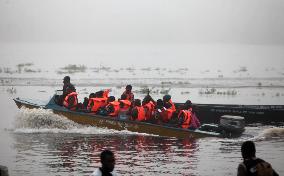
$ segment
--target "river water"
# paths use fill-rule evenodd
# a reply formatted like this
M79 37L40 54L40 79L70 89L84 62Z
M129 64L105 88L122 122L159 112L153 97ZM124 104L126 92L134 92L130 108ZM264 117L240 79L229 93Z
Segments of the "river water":
M274 126L255 124L246 127L246 131L241 137L234 139L205 138L199 139L180 139L157 136L149 134L143 134L124 131L118 131L87 126L77 124L61 116L56 115L47 110L18 109L11 98L18 97L31 98L46 101L51 97L55 90L61 88L61 80L54 79L14 78L3 77L0 89L0 105L1 109L0 124L0 165L8 166L9 175L89 175L96 168L100 166L99 155L102 150L109 149L115 153L116 160L115 171L118 175L190 175L194 176L219 175L236 175L236 168L241 160L240 146L244 140L253 140L256 144L257 156L270 162L275 170L282 176L284 172L284 135L283 124L278 124ZM168 86L160 86L160 79L143 80L154 88L152 97L157 98L163 96L158 92L171 86L170 92L175 102L182 102L189 98L194 102L199 103L275 104L284 104L283 79L270 79L260 80L248 79L244 80L234 79L230 80L200 79L190 80L190 84L172 84ZM106 85L102 79L97 85L87 80L78 79L73 81L76 85L80 101L91 92L103 88L112 88L111 94L117 96L122 93L124 84L123 80L113 80L113 84ZM135 96L141 98L145 95L137 93L146 85L141 85L141 79L128 80L134 85ZM220 93L204 94L211 87L216 87L217 91L226 93ZM257 82L262 82L263 87L255 86ZM227 93L234 90L237 94ZM226 82L231 84L226 86ZM208 88L203 86L207 84Z

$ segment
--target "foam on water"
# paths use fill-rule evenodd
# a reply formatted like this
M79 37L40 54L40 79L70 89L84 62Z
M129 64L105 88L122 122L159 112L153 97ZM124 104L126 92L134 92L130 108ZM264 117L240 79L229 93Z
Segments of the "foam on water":
M138 135L136 134L143 135L150 135L148 134L132 132L125 130L119 131L111 129L92 127L94 126L82 125L74 122L70 120L63 116L55 114L50 110L42 109L33 109L21 108L19 112L16 116L16 119L14 123L14 132L17 133L65 133L88 134L100 134L107 135L111 134Z

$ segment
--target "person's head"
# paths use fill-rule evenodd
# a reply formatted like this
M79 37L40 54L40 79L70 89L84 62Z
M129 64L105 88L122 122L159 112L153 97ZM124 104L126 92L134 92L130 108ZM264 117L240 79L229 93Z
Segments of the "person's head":
M192 108L192 102L189 100L187 100L184 104L184 108L187 109Z
M95 93L91 93L89 96L89 98L95 98Z
M149 103L152 99L150 95L146 95L143 100L143 104L145 104Z
M141 106L141 100L139 99L135 99L134 102L134 106Z
M163 97L163 101L166 102L170 101L171 100L171 96L169 95L164 95Z
M104 97L103 96L104 91L99 91L97 92L96 93L96 97L100 98Z
M110 102L111 102L115 101L115 97L113 96L109 96L107 101Z
M70 77L69 76L65 76L63 79L63 83L66 84L66 83L70 83Z
M132 86L131 85L127 85L126 88L126 92L131 92L132 88Z
M255 157L255 155L256 151L254 142L250 141L246 141L242 144L241 149L242 157L245 159Z
M105 150L101 153L100 158L102 165L102 169L108 172L112 172L114 168L115 164L115 158L113 152L112 152L109 150Z
M126 100L127 99L127 95L126 94L122 94L121 96L121 100Z
M159 109L163 107L164 105L164 104L162 99L158 99L157 102L157 109Z

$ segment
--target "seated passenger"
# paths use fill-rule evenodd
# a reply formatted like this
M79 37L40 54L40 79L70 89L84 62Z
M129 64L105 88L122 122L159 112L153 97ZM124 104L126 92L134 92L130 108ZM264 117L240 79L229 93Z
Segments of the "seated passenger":
M134 106L131 112L131 118L132 120L141 121L145 121L145 111L143 107L142 105L141 107L141 100L137 99L135 99L134 102Z
M134 102L134 94L132 92L132 86L131 85L127 85L125 89L126 89L123 93L122 95L126 95L126 99L132 102Z
M124 119L122 120L128 119L129 115L129 112L131 108L132 103L130 102L132 101L127 100L127 98L125 94L122 94L121 97L120 101L119 99L120 105L120 110L119 115L118 115L120 119Z
M167 108L168 110L170 107L170 110L171 108L174 113L176 110L176 108L174 104L171 99L171 96L169 95L165 95L164 97L163 95L163 99L164 107L167 103L169 108Z
M190 104L186 104L189 102L187 100L186 102L180 111L178 115L178 127L186 129L188 129L190 125L192 116L192 109Z
M75 89L69 88L66 89L66 94L67 94L64 99L63 104L63 106L69 109L70 110L75 111L77 108L78 101L77 96L78 94L73 90Z
M200 122L195 113L193 108L192 103L190 100L187 100L184 105L185 105L185 107L187 110L188 108L190 112L191 110L191 120L190 124L189 129L196 129L200 127L201 126Z
M93 95L91 96L93 97L89 98L89 101L87 109L91 112L93 113L97 113L100 108L104 108L107 104L107 98L102 96L104 96L104 91L99 91L97 92Z
M148 122L148 120L152 120L152 118L154 115L155 106L155 102L150 95L147 95L143 100L142 104L145 110L145 118Z
M110 96L107 101L108 103L108 104L105 108L106 112L106 116L107 115L114 117L118 116L118 114L120 110L120 103L117 101L115 101L115 97L114 96Z

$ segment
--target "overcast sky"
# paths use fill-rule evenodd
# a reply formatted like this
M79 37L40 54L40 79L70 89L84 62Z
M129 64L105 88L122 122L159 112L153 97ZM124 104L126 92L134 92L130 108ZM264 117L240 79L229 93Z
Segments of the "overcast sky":
M266 67L280 67L279 74L283 75L284 65L284 0L0 0L0 65L13 65L23 62L32 62L46 66L56 67L68 64L86 64L90 66L96 66L101 63L111 66L138 66L189 67L194 72L201 72L205 70L226 70L231 72L237 68L244 66L262 73Z
M284 45L284 0L0 0L0 40L3 42L7 41L26 42L76 42L107 43L231 43Z

